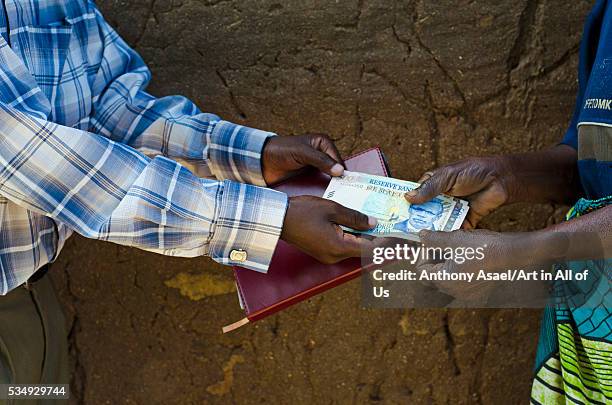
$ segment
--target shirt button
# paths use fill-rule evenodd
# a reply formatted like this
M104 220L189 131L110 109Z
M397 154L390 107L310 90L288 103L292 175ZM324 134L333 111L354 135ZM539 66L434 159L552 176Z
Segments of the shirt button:
M238 262L243 262L247 260L247 252L241 249L235 249L230 252L230 260Z

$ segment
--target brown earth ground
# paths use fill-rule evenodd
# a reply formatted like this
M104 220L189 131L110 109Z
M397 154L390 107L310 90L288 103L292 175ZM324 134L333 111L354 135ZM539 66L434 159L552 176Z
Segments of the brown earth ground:
M204 109L234 121L288 135L312 132L330 133L345 155L375 145L382 146L398 178L415 179L425 170L468 156L540 149L560 140L575 101L577 56L582 24L591 1L441 1L415 2L374 0L320 1L99 0L99 5L110 22L142 55L153 71L152 94L185 94ZM51 269L68 316L74 373L74 403L289 403L518 404L527 402L540 317L540 310L369 310L360 308L359 282L350 283L227 336L220 335L220 326L241 318L230 272L206 258L188 260L166 257L74 236ZM506 208L490 217L483 226L497 230L535 230L557 220L565 208L546 205L523 205Z

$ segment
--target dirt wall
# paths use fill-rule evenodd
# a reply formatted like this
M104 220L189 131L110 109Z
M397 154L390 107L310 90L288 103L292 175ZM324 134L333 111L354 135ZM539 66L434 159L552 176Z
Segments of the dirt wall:
M578 49L583 20L592 2L569 0L547 1L319 1L99 0L99 6L113 26L142 54L155 76L149 90L156 95L185 94L203 109L233 121L287 135L316 131L332 135L345 155L377 144L385 151L395 176L415 180L426 169L473 155L533 150L558 142L564 131L574 103ZM210 260L168 258L74 236L51 269L69 318L75 397L87 403L353 403L518 404L527 401L541 311L532 310L367 310L360 307L359 282L352 282L270 318L223 337L219 327L241 317L230 273ZM545 205L522 205L502 209L482 225L497 230L536 230L557 219L564 208Z

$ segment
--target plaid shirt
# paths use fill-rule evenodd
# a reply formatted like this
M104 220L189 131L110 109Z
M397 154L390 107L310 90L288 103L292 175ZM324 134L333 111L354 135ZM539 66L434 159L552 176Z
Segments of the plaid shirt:
M0 293L4 294L27 280L39 267L55 259L68 236L75 231L89 238L105 240L167 255L191 257L206 254L222 264L238 264L262 272L266 271L279 236L287 205L287 195L266 188L261 172L260 157L265 140L274 134L229 123L212 114L202 113L191 101L179 96L156 98L144 91L152 75L139 55L127 45L105 21L91 0L4 0L6 7L0 8Z

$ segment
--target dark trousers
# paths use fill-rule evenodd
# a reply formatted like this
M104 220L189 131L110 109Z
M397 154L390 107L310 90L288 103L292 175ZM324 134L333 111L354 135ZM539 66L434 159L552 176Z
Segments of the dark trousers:
M46 274L26 287L22 286L11 291L5 296L0 296L0 384L69 384L69 373L67 339L65 319L49 276ZM37 402L18 400L15 404L31 404ZM0 404L7 404L6 400L0 400Z

